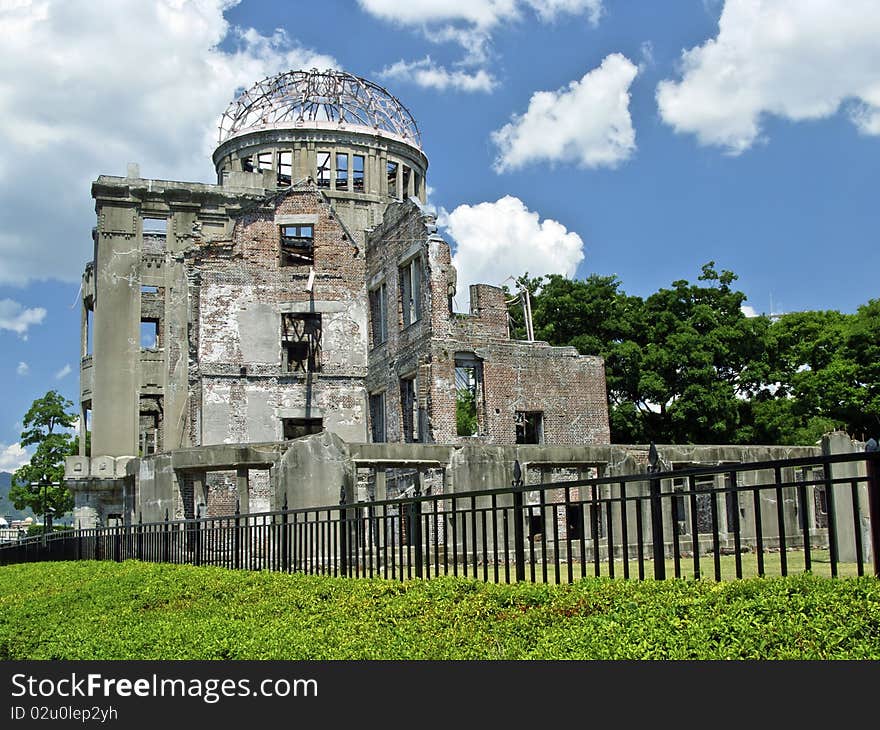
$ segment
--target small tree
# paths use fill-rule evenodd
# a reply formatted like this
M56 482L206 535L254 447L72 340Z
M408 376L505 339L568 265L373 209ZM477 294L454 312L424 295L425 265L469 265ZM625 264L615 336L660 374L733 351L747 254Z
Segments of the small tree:
M73 496L63 484L65 457L74 453L75 439L67 429L73 428L77 417L66 410L74 406L54 389L34 402L24 417L20 443L24 446L36 446L35 451L28 464L21 467L13 474L9 497L16 509L31 508L35 514L46 514L46 530L51 529L52 514L61 515L73 508Z

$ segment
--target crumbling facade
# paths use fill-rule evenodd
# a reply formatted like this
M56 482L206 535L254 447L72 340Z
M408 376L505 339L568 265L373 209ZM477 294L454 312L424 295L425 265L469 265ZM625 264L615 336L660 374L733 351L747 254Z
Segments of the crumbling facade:
M415 121L399 101L378 86L346 73L314 71L285 73L257 84L234 101L221 120L219 144L214 154L217 184L175 182L142 178L134 165L125 177L100 176L91 187L97 214L93 257L83 276L81 399L83 429L91 428L91 454L71 458L66 468L81 525L97 519L131 520L136 497L133 473L148 468L153 455L211 445L283 442L326 430L349 443L389 442L579 445L609 443L603 360L541 343L510 340L504 292L488 284L471 287L471 311L464 315L451 311L456 282L448 244L438 235L434 218L425 208L427 161ZM236 500L253 510L270 508L276 487L268 472L251 476L240 471L212 474L205 480L179 479L179 516L230 512ZM327 488L326 503L339 494L336 486Z

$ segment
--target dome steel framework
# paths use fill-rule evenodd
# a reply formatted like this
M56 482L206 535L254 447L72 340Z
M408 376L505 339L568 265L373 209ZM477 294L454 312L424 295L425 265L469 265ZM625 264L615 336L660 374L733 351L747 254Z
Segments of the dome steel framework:
M402 103L385 89L377 84L343 71L313 69L309 71L289 71L264 79L242 93L230 104L220 119L218 145L243 133L265 129L306 127L311 128L363 128L372 133L394 137L421 149L421 138L415 119Z

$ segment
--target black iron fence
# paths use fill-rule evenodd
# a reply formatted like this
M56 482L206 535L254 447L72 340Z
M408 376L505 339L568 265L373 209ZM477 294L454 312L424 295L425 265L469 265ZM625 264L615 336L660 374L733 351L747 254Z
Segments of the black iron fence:
M440 575L466 576L494 582L530 581L569 582L591 574L630 578L713 577L717 580L808 571L838 575L880 574L880 490L877 452L659 471L653 449L646 474L527 484L518 462L513 465L512 484L496 489L451 493L420 492L422 480L415 478L413 493L398 499L345 503L315 508L177 520L110 526L51 534L0 545L0 564L50 560L135 560L354 577L429 578Z

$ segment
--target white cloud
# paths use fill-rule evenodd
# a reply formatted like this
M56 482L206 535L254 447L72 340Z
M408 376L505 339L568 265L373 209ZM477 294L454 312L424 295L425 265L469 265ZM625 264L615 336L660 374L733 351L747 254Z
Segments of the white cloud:
M0 304L0 330L11 330L26 340L28 328L33 325L41 324L46 315L46 311L43 307L26 308L21 304L11 299L1 299Z
M584 167L615 166L630 157L635 149L635 135L629 109L629 88L638 71L637 67L623 55L615 53L607 56L599 67L588 72L580 79L557 91L540 91L533 94L526 113L512 116L512 121L491 135L499 150L494 166L498 172L518 168L535 161L570 161Z
M0 443L0 471L9 472L13 472L30 461L30 456L18 442L7 446L6 444Z
M365 11L379 18L404 25L419 25L435 23L463 23L480 28L490 28L503 22L520 18L523 6L528 7L543 21L555 21L560 14L587 14L591 24L597 23L603 11L602 0L409 0L405 3L398 0L357 0Z
M57 372L56 372L54 376L56 380L60 380L69 375L72 371L70 364L66 364Z
M210 154L216 142L217 121L239 87L248 87L266 75L288 69L338 66L333 58L301 47L280 30L269 36L229 25L223 15L237 0L169 0L74 3L63 0L23 0L0 3L0 67L6 70L0 77L0 209L16 213L5 217L0 239L0 282L22 284L34 279L78 280L91 250L90 231L95 222L89 184L99 173L124 175L127 161L140 162L142 175L172 179L213 180ZM235 46L228 52L218 48L223 40ZM46 215L46 201L52 201L51 215Z
M402 60L383 69L378 75L384 79L408 81L424 88L430 88L441 91L452 89L468 92L490 92L495 87L496 82L493 76L483 69L478 69L472 73L460 70L451 71L441 66L436 65L429 55L420 61L406 62Z
M568 231L564 225L552 219L540 220L537 212L530 211L519 198L506 196L494 202L485 202L475 205L461 205L448 214L444 210L438 220L456 244L452 261L458 272L456 306L459 311L467 310L469 299L469 284L481 283L502 285L509 276L517 277L527 272L532 276L555 273L571 277L584 257L582 240L577 233Z
M761 139L761 116L769 114L795 121L824 118L832 115L849 102L849 117L862 133L876 135L880 133L880 5L875 0L726 0L720 17L718 35L702 45L682 52L681 81L665 80L658 85L656 96L661 117L678 132L695 133L700 144L722 146L731 154L739 154Z
M16 369L17 374L21 376L25 376L29 374L29 366L25 361L20 361Z
M759 316L757 311L753 307L749 305L741 305L741 312L748 318L753 318Z

